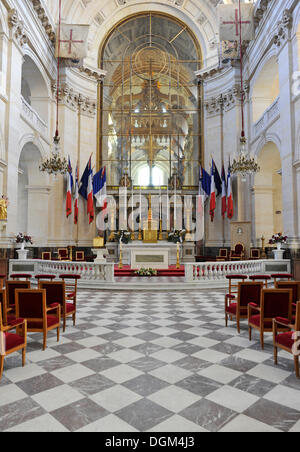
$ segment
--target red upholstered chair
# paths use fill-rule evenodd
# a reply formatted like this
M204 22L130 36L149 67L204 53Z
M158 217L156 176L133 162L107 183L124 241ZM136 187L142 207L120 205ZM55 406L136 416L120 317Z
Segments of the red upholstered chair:
M76 251L76 261L84 261L85 259L85 253L82 251Z
M241 243L237 243L234 248L234 249L230 251L230 260L242 260L245 256L245 252L244 245Z
M284 273L273 273L275 274L271 274L271 276L274 280L274 285L276 285L277 279L284 280L292 280L293 276L292 274Z
M16 313L17 317L27 318L27 328L28 332L43 332L43 350L46 349L48 331L55 329L57 330L57 341L59 341L60 329L60 303L54 303L50 306L46 306L46 291L39 289L16 289Z
M300 301L300 282L298 281L280 281L276 282L275 287L279 289L292 289L293 293L293 297L292 300L293 306L292 311L293 309L293 314L296 315L296 306L298 301Z
M46 300L47 306L51 305L54 303L59 303L61 307L61 316L63 320L63 332L66 328L66 320L68 316L73 316L73 324L75 321L76 304L74 309L73 303L66 303L66 298L65 281L39 281L39 289L45 289L46 293Z
M251 248L250 251L250 260L259 260L261 257L261 252L259 248Z
M248 308L248 319L249 339L251 342L252 336L252 328L259 330L260 334L260 341L262 349L264 349L264 332L273 332L273 319L277 317L282 317L288 319L290 324L292 319L292 289L263 289L261 293L261 301L260 306L254 303L249 303ZM286 331L285 327L279 331Z
M244 282L248 277L247 275L237 274L229 274L227 275L226 276L226 280L227 278L229 282L228 293L229 295L233 295L238 293L238 286L239 282Z
M62 274L58 276L65 282L66 298L67 302L72 302L70 303L66 303L70 305L67 309L71 310L71 304L73 304L74 313L73 318L73 323L75 326L76 316L77 294L78 281L81 277L80 275L72 274Z
M264 285L266 289L268 286L268 281L272 280L270 275L252 275L248 278L252 281L264 281Z
M219 250L219 254L216 258L217 261L224 261L228 260L228 249L224 248L220 248Z
M16 318L15 303L15 290L18 289L30 289L30 281L29 281L28 281L6 280L6 299L7 303L6 305L7 318L6 320L8 324Z
M14 321L13 324L7 326L3 325L2 316L2 309L0 305L0 380L2 377L4 365L4 360L5 356L17 351L22 350L22 366L25 366L26 353L27 337L27 323L25 319L19 319ZM17 333L11 333L10 330L17 328Z
M36 275L35 278L36 279L39 281L42 280L54 280L56 277L56 275L50 274L38 274L40 275Z
M68 260L69 258L68 253L68 249L66 248L58 248L58 256L59 260Z
M237 299L234 303L233 301L235 297L232 295L227 294L225 297L225 316L226 328L228 325L228 317L235 317L237 322L237 329L240 334L240 319L248 319L248 303L252 302L258 305L260 305L261 292L263 288L263 282L240 282L238 285L238 292Z
M17 273L19 274L15 273L17 274L12 274L10 275L10 279L15 280L22 280L29 281L32 277L32 275L31 274L27 274Z
M295 369L297 378L300 378L299 364L300 346L299 342L300 334L300 303L298 300L296 307L296 314L295 323L291 323L288 319L278 317L275 319L273 319L273 335L274 355L274 359L276 366L278 363L278 347L294 355L294 359ZM279 334L279 328L281 329L285 327L291 331L284 332Z
M52 258L52 253L47 251L48 252L42 252L42 260L51 260Z

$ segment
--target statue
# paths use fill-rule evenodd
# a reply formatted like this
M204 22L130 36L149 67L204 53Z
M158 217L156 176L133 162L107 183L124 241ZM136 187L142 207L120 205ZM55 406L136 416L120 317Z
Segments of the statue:
M0 200L0 220L7 220L7 214L8 198L3 195L2 194L2 198Z

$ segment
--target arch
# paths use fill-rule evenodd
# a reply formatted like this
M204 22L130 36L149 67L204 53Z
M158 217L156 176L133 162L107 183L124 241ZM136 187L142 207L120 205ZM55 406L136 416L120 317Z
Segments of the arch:
M36 111L43 121L47 124L48 120L49 112L48 113L49 105L49 86L46 80L37 63L37 58L32 59L33 55L25 54L22 67L22 80L21 93L26 102Z
M160 12L147 11L136 15L130 15L117 24L106 37L99 50L99 66L108 73L101 88L99 115L100 128L99 153L99 163L110 168L109 186L117 185L125 169L129 170L131 179L135 179L137 168L146 163L150 167L157 166L164 170L166 183L171 176L175 166L181 185L192 186L198 185L193 171L186 171L190 164L196 167L202 158L202 143L200 138L201 118L200 88L195 79L195 71L202 67L202 54L200 45L196 37L182 21ZM118 165L117 171L111 171Z
M267 109L276 100L280 93L279 82L279 75L277 57L273 52L268 54L268 59L265 58L258 67L252 83L251 97L252 103L252 118L254 123L259 120Z
M282 152L281 140L279 135L273 132L274 133L269 133L262 135L254 151L254 155L258 158L262 150L266 144L270 142L275 144L280 153L280 157Z
M30 134L25 134L20 137L18 145L19 153L17 157L19 162L21 153L24 147L29 143L33 143L38 149L40 153L41 157L41 159L44 159L47 155L47 153L44 148L42 142L39 137L33 134L29 133Z
M253 191L254 191L255 219L256 240L259 243L261 237L264 236L268 240L274 233L283 232L283 213L282 190L282 178L281 174L282 168L282 163L279 149L273 141L269 140L261 147L258 157L258 161L260 168L260 172L255 175Z

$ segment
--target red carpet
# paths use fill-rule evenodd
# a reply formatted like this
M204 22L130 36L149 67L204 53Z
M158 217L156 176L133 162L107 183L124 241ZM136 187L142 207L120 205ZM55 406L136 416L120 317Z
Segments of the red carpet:
M176 268L175 264L174 266L169 266L169 269L163 270L157 270L157 277L180 277L185 276L185 270L184 266L181 266L180 269L176 269ZM119 269L118 265L115 265L115 276L122 277L122 276L131 277L140 277L134 273L136 270L131 269L130 265L129 267L124 265L122 269Z

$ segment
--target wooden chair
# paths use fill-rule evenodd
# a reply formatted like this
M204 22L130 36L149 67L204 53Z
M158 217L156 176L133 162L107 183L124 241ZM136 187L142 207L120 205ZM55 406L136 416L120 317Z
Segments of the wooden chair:
M8 355L17 351L22 350L22 366L25 366L26 355L27 337L27 323L25 319L21 319L15 320L13 324L7 326L3 325L2 314L3 309L0 305L0 379L2 378L4 365L4 358ZM17 333L11 333L10 330L17 328Z
M32 277L32 275L30 274L23 273L25 274L19 273L15 273L17 274L12 274L10 275L10 279L19 281L21 280L30 281L30 280Z
M263 281L264 283L264 287L267 288L268 288L268 281L272 280L270 275L252 275L248 278L252 281Z
M245 249L243 244L241 243L237 243L234 248L234 249L230 251L230 260L242 260L245 256Z
M225 297L225 318L226 328L228 325L228 317L236 317L237 327L238 333L240 333L240 319L248 319L248 305L251 301L258 305L260 304L261 292L263 288L263 282L240 282L238 285L238 293L236 302L232 302L234 296L227 294Z
M6 280L6 301L7 323L9 323L15 319L16 318L15 301L15 290L18 289L30 289L30 281L24 281Z
M239 282L244 282L248 277L247 275L237 274L229 274L227 275L226 276L226 280L227 278L229 282L228 293L230 295L234 295L238 293L238 288Z
M293 293L292 302L293 308L292 308L294 316L295 314L296 316L296 310L297 302L300 301L300 282L298 281L280 281L276 282L275 287L278 289L292 289Z
M6 274L0 274L0 289L2 289L4 287L6 278Z
M292 289L263 289L261 293L261 301L260 306L254 303L249 303L248 308L248 318L249 340L252 341L252 328L257 329L260 333L260 341L262 349L264 349L264 332L273 332L273 319L277 317L282 317L288 319L290 324L292 317ZM284 328L279 331L286 331L287 328Z
M62 274L58 276L65 282L66 298L67 302L70 301L72 302L68 304L73 304L74 313L73 318L73 323L75 326L76 318L77 296L78 281L81 277L80 275L72 274ZM68 308L71 312L72 307L70 305Z
M46 298L47 306L51 305L54 303L59 303L61 307L61 316L63 320L63 332L66 328L66 321L67 317L72 315L73 319L73 324L75 325L76 304L70 303L66 303L66 296L65 281L39 281L39 289L45 289L46 293Z
M261 250L258 248L251 248L250 251L250 260L259 260L261 257Z
M52 258L52 253L48 251L44 252L42 252L42 260L51 260Z
M2 321L4 325L7 325L7 305L6 294L6 290L4 289L0 289L0 299L1 309Z
M50 274L38 274L40 275L36 275L35 278L36 279L39 281L42 280L54 280L56 277L56 275Z
M286 273L273 273L275 274L271 274L271 276L274 280L274 286L276 285L277 281L277 279L284 280L292 280L293 276L292 274Z
M299 380L300 376L299 366L300 344L300 303L298 300L296 307L296 314L295 323L291 323L288 318L282 318L278 317L275 319L273 319L273 335L274 355L274 359L275 365L278 365L278 347L294 355L294 360L296 376ZM283 329L287 327L290 331L285 332L279 334L279 329Z
M84 261L85 259L85 253L82 251L76 251L75 257L76 261Z
M68 252L68 248L58 248L58 256L59 260L68 260L69 258Z
M54 303L50 306L46 306L46 291L39 289L16 289L16 313L17 317L27 318L27 332L43 332L43 350L46 350L47 340L47 335L48 331L55 329L57 330L57 341L59 341L60 331L60 303Z
M220 248L219 250L219 254L216 258L217 261L224 261L228 260L228 249L226 248Z

